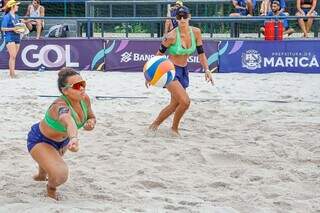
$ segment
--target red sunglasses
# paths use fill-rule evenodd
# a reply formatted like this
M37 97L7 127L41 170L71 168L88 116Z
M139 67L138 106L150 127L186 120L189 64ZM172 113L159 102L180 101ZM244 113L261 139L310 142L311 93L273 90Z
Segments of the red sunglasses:
M67 84L66 83L65 88L71 88L75 90L81 90L79 89L84 88L85 90L86 86L86 80L85 82L84 80L73 84Z

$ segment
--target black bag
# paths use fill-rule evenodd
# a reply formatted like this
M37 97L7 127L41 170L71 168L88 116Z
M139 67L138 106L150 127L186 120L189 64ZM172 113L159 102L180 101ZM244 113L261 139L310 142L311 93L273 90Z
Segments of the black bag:
M50 37L57 38L66 37L68 36L68 32L69 30L68 25L56 24L58 25L55 25L49 28L49 30L46 36L46 37Z

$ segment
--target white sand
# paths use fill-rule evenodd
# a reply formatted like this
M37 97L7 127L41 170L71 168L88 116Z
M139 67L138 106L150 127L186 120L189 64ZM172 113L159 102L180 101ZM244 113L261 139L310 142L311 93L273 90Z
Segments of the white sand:
M169 101L169 95L165 90L156 88L146 89L142 73L119 73L81 72L88 82L88 94L92 96L132 96L147 97L146 99L130 98L122 99L92 100L93 108L98 119L96 129L91 132L80 131L81 146L79 153L66 153L65 160L69 166L70 174L68 181L58 189L63 197L62 201L57 202L45 197L45 183L32 181L32 175L37 171L37 166L28 153L26 147L26 135L31 125L43 117L53 98L39 98L38 95L58 95L56 84L57 72L19 72L20 79L8 80L6 72L0 72L0 113L1 117L0 140L0 212L156 212L204 212L229 213L233 212L256 213L284 212L305 213L320 213L320 75L290 74L286 73L261 75L253 74L215 74L216 86L213 87L203 82L203 75L191 74L191 86L188 91L193 101L181 124L182 138L176 139L168 136L171 119L164 123L155 137L145 133L146 128ZM273 101L288 101L289 103L269 102Z

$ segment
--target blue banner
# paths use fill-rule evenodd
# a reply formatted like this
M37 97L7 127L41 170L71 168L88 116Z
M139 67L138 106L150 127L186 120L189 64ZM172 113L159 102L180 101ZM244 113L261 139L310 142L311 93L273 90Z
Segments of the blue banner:
M219 72L234 72L257 73L284 72L311 73L320 73L320 41L314 40L291 40L287 41L224 41L219 44Z

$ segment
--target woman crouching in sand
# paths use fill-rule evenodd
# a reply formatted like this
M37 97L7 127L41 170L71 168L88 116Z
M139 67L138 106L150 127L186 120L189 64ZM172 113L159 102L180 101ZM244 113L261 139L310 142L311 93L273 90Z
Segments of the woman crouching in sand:
M48 180L47 187L47 195L54 199L59 200L56 190L58 186L59 186L66 182L68 177L68 168L62 157L68 148L71 152L77 152L79 148L78 130L82 127L86 130L92 130L96 123L96 119L92 110L90 100L88 96L85 92L86 83L76 71L70 68L62 68L58 75L58 88L62 95L54 101L48 109L43 120L33 125L28 135L27 143L27 147L32 157L39 164L39 172L33 178L37 181L44 181Z

